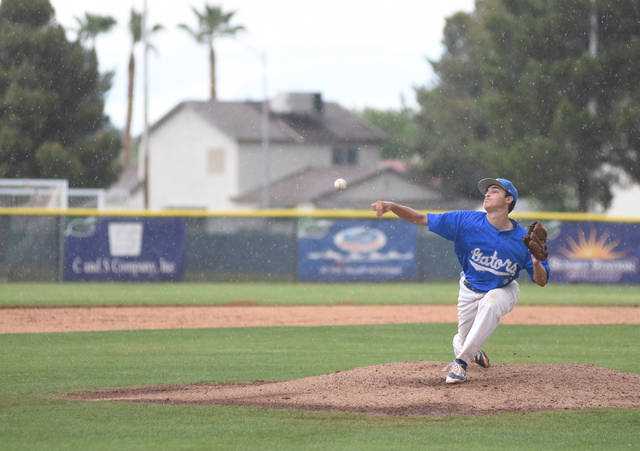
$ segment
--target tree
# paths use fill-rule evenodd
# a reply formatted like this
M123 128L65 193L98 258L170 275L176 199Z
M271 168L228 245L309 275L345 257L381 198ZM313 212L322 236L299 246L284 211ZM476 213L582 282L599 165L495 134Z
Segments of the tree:
M451 159L450 175L459 170L458 184L465 179L476 180L471 175L473 168L483 174L515 179L521 195L535 198L546 209L587 211L598 204L607 207L612 200L611 187L624 174L640 182L640 92L637 88L640 84L640 5L634 0L607 2L596 0L477 0L475 12L468 17L475 19L479 32L469 40L462 39L459 46L466 52L459 61L467 70L449 71L449 76L442 76L457 50L449 44L443 59L433 65L440 78L436 88L417 91L422 108L419 117L425 136L425 151L429 171L439 166L432 161L443 163ZM466 93L471 93L465 108L469 114L455 113ZM471 171L457 168L463 162L471 163ZM451 37L465 36L464 29L459 29ZM442 119L451 116L447 127ZM445 43L450 41L445 28Z
M612 199L611 186L618 181L620 173L626 173L636 181L640 180L640 128L640 93L637 88L640 83L640 7L636 0L620 0L613 2L578 0L559 2L548 0L503 0L504 8L488 13L485 24L491 37L493 51L485 56L484 72L492 92L484 98L482 104L492 134L479 148L506 176L510 175L522 182L523 192L556 209L586 211L598 204L608 208Z
M363 118L387 134L390 139L386 142L381 144L380 151L382 157L388 159L395 159L408 160L415 154L417 145L418 133L417 125L414 120L414 111L404 105L403 107L397 110L393 109L381 110L370 108L366 108L360 113Z
M199 43L205 43L209 45L210 74L211 90L211 100L216 100L217 96L216 87L216 60L214 48L214 39L220 37L231 37L236 36L237 32L246 29L242 26L231 26L230 22L235 12L223 13L221 7L205 5L204 11L200 13L197 9L191 8L198 19L198 28L193 29L183 23L178 26L186 31Z
M478 196L477 181L487 174L485 164L472 152L472 142L483 139L487 132L479 111L477 104L483 93L483 79L481 51L487 44L488 36L484 28L481 16L477 13L470 14L459 12L447 19L443 34L443 44L446 50L439 61L429 61L438 79L437 84L431 88L423 87L416 89L418 103L421 108L415 118L420 134L417 152L423 159L417 170L429 178L439 180L444 188L471 196Z
M120 170L117 161L121 142L104 115L104 95L110 86L110 79L99 75L96 55L94 49L86 49L78 42L69 42L63 28L55 23L53 9L48 0L3 0L0 4L0 178L66 178L72 187L106 187L116 180Z
M91 48L95 48L95 39L100 34L109 32L118 23L112 16L104 16L85 13L85 19L75 18L78 24L78 28L76 30L78 40L83 44L91 40Z
M132 7L129 25L129 29L131 34L132 42L128 68L127 112L126 123L123 138L123 151L122 160L124 165L131 165L131 127L133 111L134 95L135 67L136 67L134 51L136 44L142 40L142 33L143 29L142 18L142 14L138 13ZM157 24L148 31L149 34L157 32L165 28L161 25ZM156 49L152 45L147 42L147 49Z

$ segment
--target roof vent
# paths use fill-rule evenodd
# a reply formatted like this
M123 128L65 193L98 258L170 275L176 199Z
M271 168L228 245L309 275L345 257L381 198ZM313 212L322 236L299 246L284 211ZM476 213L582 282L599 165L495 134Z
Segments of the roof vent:
M270 102L271 110L276 113L281 114L308 115L317 115L322 113L323 105L322 97L320 93L280 93Z

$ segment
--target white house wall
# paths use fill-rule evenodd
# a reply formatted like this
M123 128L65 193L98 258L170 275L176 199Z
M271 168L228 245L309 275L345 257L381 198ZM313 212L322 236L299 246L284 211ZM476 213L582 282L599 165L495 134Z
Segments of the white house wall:
M269 150L269 180L274 181L309 167L327 167L332 166L333 150L335 146L331 145L309 144L293 144L271 143ZM263 181L263 166L262 145L258 144L241 144L239 152L240 163L239 168L239 184L241 193L261 186ZM369 165L376 164L380 159L378 146L374 145L359 146L359 157L358 165Z
M377 177L371 180L361 184L358 188L368 191L375 200L388 200L392 201L396 200L422 202L432 200L436 201L440 199L440 194L435 191L414 183L411 183L405 179L392 173L387 173L381 177Z
M634 184L626 189L614 186L612 190L613 198L611 207L605 213L610 216L631 217L640 217L640 185Z
M380 160L380 153L379 146L371 144L363 145L358 147L359 151L359 160L358 165L372 165L377 164Z
M186 208L202 208L212 210L235 209L234 204L228 199L239 194L238 187L238 148L236 142L204 120L188 108L183 108L150 134L149 149L149 209ZM224 149L224 172L220 174L210 174L208 163L209 149Z
M310 166L331 166L332 148L327 146L312 145L288 144L272 143L269 148L269 181L276 180ZM240 165L239 185L242 192L257 188L262 185L263 177L263 161L262 146L258 144L241 144L239 153Z

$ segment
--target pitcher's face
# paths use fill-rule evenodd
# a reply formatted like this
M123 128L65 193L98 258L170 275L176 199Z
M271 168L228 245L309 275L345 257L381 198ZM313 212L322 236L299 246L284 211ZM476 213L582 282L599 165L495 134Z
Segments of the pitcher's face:
M513 201L513 197L509 195L505 190L496 185L490 185L485 194L484 203L484 207L487 212L491 210L493 211L504 208L508 211L509 205Z

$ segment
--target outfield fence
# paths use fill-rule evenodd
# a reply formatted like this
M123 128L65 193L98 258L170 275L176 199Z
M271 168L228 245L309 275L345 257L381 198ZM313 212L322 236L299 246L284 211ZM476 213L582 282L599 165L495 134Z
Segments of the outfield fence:
M0 208L0 282L141 281L419 281L454 280L459 277L460 268L451 243L421 227L414 226L394 217L378 220L372 211L332 210L299 211L293 210L263 210L236 212L213 212L174 210L158 212L69 209L65 210ZM613 218L602 215L536 212L512 214L526 229L532 220L543 220L549 231L550 265L554 282L624 283L640 284L640 218ZM526 282L528 278L523 271L521 278Z

